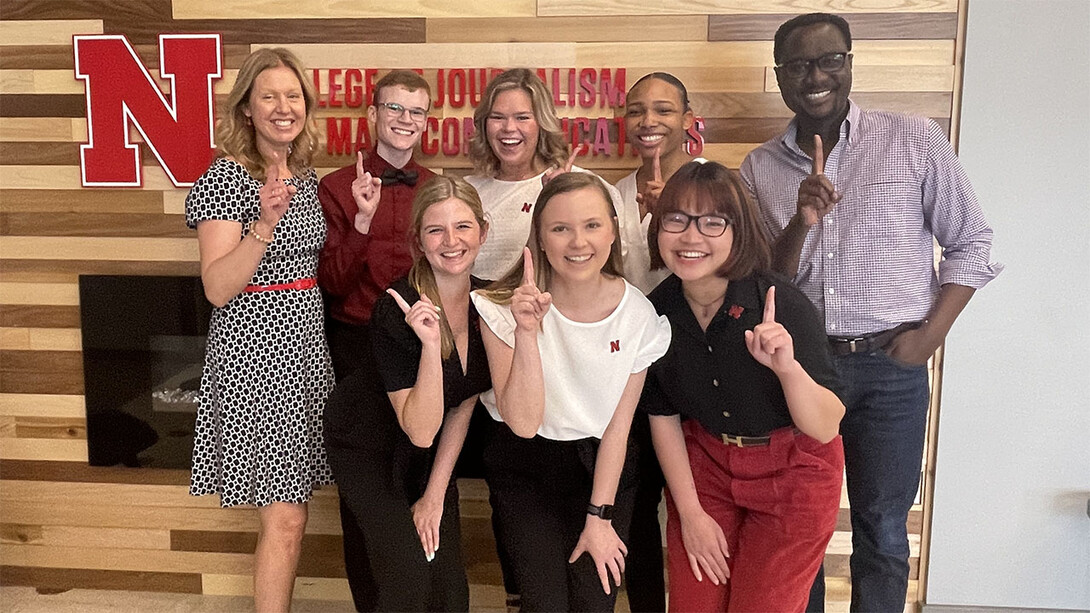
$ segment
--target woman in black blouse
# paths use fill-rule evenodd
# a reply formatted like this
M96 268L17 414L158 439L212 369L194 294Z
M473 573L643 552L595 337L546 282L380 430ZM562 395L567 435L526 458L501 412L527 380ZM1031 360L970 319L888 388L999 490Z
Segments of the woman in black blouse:
M756 210L735 173L716 163L691 162L681 167L665 186L651 222L651 267L666 266L674 273L649 296L657 311L670 319L673 334L669 353L650 367L641 407L650 414L652 437L668 486L668 561L671 611L803 611L809 590L835 526L841 486L844 455L837 429L845 407L832 390L838 386L821 321L809 300L787 280L769 275L770 249Z
M350 506L365 536L380 611L468 611L468 585L461 551L457 491L452 475L478 395L492 386L476 313L468 293L481 285L469 273L488 231L476 190L461 179L441 176L429 180L417 191L412 210L414 264L407 278L395 282L374 307L371 325L376 362L388 394L384 397L371 391L372 385L353 374L338 385L326 409L328 456L343 500ZM349 443L354 440L369 440L367 448Z

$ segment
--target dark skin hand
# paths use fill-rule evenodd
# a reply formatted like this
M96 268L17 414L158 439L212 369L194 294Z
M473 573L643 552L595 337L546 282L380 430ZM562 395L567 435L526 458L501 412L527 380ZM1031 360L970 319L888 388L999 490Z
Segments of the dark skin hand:
M974 288L950 283L943 285L927 319L920 327L900 333L885 348L886 353L893 359L907 364L920 365L925 364L943 342L955 320L965 307L975 292Z
M813 164L811 174L800 184L797 203L797 210L783 233L773 246L773 269L792 278L797 274L801 250L810 227L817 224L841 199L841 195L823 173L825 158L825 154L821 136L814 133L813 144Z

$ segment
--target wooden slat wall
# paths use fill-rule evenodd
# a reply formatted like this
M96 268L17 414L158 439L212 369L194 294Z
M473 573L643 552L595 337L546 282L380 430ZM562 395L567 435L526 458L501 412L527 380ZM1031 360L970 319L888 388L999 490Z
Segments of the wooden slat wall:
M434 86L437 69L526 65L547 68L626 68L628 84L650 70L672 71L689 85L694 108L706 121L706 157L737 167L747 152L783 129L791 115L780 100L771 66L772 34L792 14L814 10L838 11L851 21L856 39L854 98L864 106L927 114L949 131L958 84L956 46L963 15L956 0L908 0L880 3L845 0L677 0L520 0L504 1L408 0L396 3L278 0L5 0L0 15L0 583L56 589L79 587L215 594L247 594L256 519L251 509L220 510L214 499L188 497L184 471L88 468L77 289L79 273L197 275L196 239L182 224L184 190L173 188L146 147L141 189L81 189L78 162L87 127L83 83L73 77L72 35L93 33L124 34L157 78L159 33L218 32L223 36L224 78L215 86L218 95L228 91L244 56L257 46L290 46L311 68L423 68ZM300 597L346 599L334 491L326 490L315 498L300 574ZM488 545L487 500L479 483L469 482L464 495L467 553L477 606L499 605L477 597L499 598L497 566ZM844 599L850 543L844 510L826 562L831 600ZM579 163L615 181L636 165L634 157L584 157ZM462 174L471 166L465 158L436 155L422 159L435 169ZM323 174L349 162L346 157L326 153L324 147L315 164ZM473 110L445 105L434 113L440 118L468 116ZM324 109L318 116L357 116L363 109ZM913 587L918 569L918 537L913 537ZM918 536L922 520L915 510L909 527ZM568 108L561 115L583 115L585 110Z

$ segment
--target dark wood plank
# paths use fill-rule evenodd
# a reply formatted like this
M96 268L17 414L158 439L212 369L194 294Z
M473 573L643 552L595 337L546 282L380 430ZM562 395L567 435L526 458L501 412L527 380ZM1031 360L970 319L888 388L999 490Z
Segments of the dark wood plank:
M0 352L0 392L7 393L70 394L80 394L84 393L82 353L71 351L31 351L11 350Z
M341 535L319 534L306 534L303 539L297 576L318 577L341 578L345 576L343 561L343 544ZM215 553L252 553L256 547L257 533L245 532L171 530L171 550L176 551Z
M29 260L2 260L2 266L6 272L43 272L81 274L134 275L200 276L199 262L122 261L96 260Z
M80 163L79 151L80 143L70 142L0 142L0 157L5 165L53 165L74 166ZM0 211L7 208L0 203ZM25 190L29 192L38 190Z
M705 118L705 129L703 133L706 142L713 143L761 143L783 133L790 121L789 117L775 118Z
M80 328L80 321L79 308L75 306L33 305L14 305L0 304L0 327L56 328Z
M903 39L940 40L955 39L957 32L957 12L944 13L851 13L842 15L849 22L853 39ZM708 41L718 41L773 40L776 31L780 25L795 16L787 14L738 14L734 15L710 15L708 26Z
M0 117L86 117L86 100L84 95L80 94L0 94Z
M320 19L290 19L290 27L285 27L285 21L276 19L225 20L204 19L184 20L131 20L104 15L104 32L125 34L135 45L156 43L160 32L219 32L223 44L249 44L255 42L278 44L325 43L426 43L425 18Z
M91 466L82 462L47 461L37 460L0 460L0 472L4 480L128 484L157 485L189 485L190 471L175 469L111 467Z
M11 213L43 213L47 212L92 213L121 213L144 214L163 213L163 193L151 190L127 189L29 190L0 190L0 212ZM66 143L67 147L53 147L48 143L24 143L19 143L20 147L11 147L16 143L5 143L0 148L0 155L4 156L5 164L10 163L6 155L9 150L31 155L27 151L28 147L39 146L48 151L42 155L48 158L71 154L71 145L76 145L76 154L78 157L78 144Z
M0 68L9 70L14 69L25 69L46 70L63 69L74 70L74 57L71 45L14 45L12 46L0 46ZM5 2L4 13L6 19L7 5Z
M202 593L202 577L200 573L180 573L104 570L10 566L0 566L0 584L7 586L24 586L35 587L42 591L57 592L72 589L121 590L196 594Z
M193 238L193 232L185 224L184 215L148 214L40 213L0 213L0 235L23 236L71 236L94 237L160 237Z

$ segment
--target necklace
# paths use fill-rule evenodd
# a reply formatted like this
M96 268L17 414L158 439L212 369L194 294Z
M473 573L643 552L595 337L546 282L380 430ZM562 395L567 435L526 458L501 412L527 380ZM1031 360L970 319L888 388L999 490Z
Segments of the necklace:
M706 318L714 314L725 298L725 290L723 293L705 304L697 300L687 292L682 293L687 301L693 306L697 306L701 308L701 317Z

